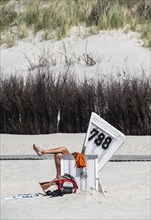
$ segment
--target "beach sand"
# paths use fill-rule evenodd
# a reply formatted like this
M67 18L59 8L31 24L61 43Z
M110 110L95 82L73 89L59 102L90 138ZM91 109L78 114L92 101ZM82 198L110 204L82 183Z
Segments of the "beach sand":
M100 77L105 80L111 77L118 79L125 79L125 74L137 77L151 77L150 68L151 70L150 61L150 52L149 48L142 47L142 44L137 33L133 32L124 33L124 31L120 30L100 31L99 34L86 37L76 36L80 29L77 27L73 27L70 36L59 41L53 40L40 40L37 35L32 39L26 39L20 40L16 46L9 48L1 46L0 48L1 54L1 64L0 62L1 73L3 77L7 76L11 74L20 75L26 78L29 72L28 70L31 68L31 64L35 67L39 65L40 58L45 58L48 62L50 70L55 72L55 74L65 72L67 71L69 67L66 63L66 58L72 61L70 66L69 73L73 72L79 80L90 79L97 79ZM94 65L86 65L82 57L87 54L97 63ZM51 65L53 59L56 63L55 65ZM81 30L85 31L83 26ZM77 60L73 58L77 56ZM30 72L35 74L35 71ZM78 60L80 57L81 61Z
M38 193L43 193L38 182L50 180L55 177L55 167L54 160L1 160L1 220L10 219L65 219L112 219L116 220L121 219L138 220L151 219L150 205L151 203L150 193L151 181L150 182L151 169L150 162L108 162L99 173L99 178L105 191L105 196L95 190L91 189L73 194L64 195L63 197L49 198L51 197L43 197L23 199L4 199L4 198L19 194ZM40 135L16 135L0 134L1 155L36 155L32 148L32 144L34 143L45 148L66 145L70 152L77 151L81 151L85 134L62 134ZM151 137L147 136L126 136L126 139L124 143L116 153L116 155L151 155Z
M151 181L150 182L151 169L150 162L108 162L99 173L99 178L106 194L104 195L92 189L77 193L54 198L46 197L19 199L3 199L18 194L43 193L38 182L49 181L55 177L55 167L54 160L0 160L1 183L0 188L1 200L0 220L17 220L64 219L100 219L105 220L144 220L151 219L150 205L151 205L150 189ZM66 38L62 41L40 41L36 38L31 41L27 39L22 40L15 46L11 48L0 47L1 53L1 77L7 76L11 73L20 74L26 78L29 72L28 70L30 66L28 59L37 65L39 61L39 57L43 55L42 51L46 48L56 61L56 66L50 68L55 72L68 68L65 63L65 51L69 60L74 54L78 58L87 53L91 55L96 61L96 65L92 66L88 66L82 62L77 64L77 60L73 63L72 70L80 80L84 77L96 79L100 76L106 78L113 76L119 78L119 72L122 78L125 78L125 72L133 76L142 77L142 69L144 73L143 77L150 77L150 50L147 48L143 48L134 33L130 33L126 34L121 31L116 31L103 31L98 35L90 36L83 39L77 36L75 32L71 36ZM31 146L35 144L46 149L50 147L65 146L72 152L76 151L81 152L85 136L85 134L62 134L40 135L16 135L0 134L0 147L1 155L36 155ZM119 150L114 155L151 155L151 137L147 136L126 136L126 140ZM72 31L77 31L76 27Z

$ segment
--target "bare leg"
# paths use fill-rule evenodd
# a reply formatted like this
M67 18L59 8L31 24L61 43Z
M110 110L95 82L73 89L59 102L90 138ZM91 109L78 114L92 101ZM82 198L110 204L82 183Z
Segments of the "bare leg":
M59 179L60 179L61 175L61 166L60 162L61 158L63 155L62 153L58 153L54 155L55 162L56 168L56 173L57 171L56 176L56 180ZM55 179L54 180L55 182Z
M61 177L60 162L60 160L63 155L62 153L56 153L54 156L56 168L56 173L57 171L56 176L57 177L52 180L53 181L47 182L40 183L40 185L42 188L45 193L45 189L46 191L50 186L55 185L56 185L56 181L60 179Z
M62 153L64 155L69 155L70 154L66 147L59 147L50 149L46 149L46 150L41 149L34 144L33 143L33 148L39 156L43 155L44 154L53 154Z
M63 155L68 155L70 154L66 147L59 147L50 149L46 149L46 150L41 149L34 144L33 143L33 148L38 155L41 156L45 154L54 154L55 163L56 167L56 178L49 182L40 183L41 186L44 191L50 187L51 185L55 185L57 180L59 180L61 176L60 164L60 160Z

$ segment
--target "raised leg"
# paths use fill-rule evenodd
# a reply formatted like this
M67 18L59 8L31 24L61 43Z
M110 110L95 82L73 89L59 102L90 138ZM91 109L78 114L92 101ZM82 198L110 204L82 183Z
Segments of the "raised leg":
M41 156L45 154L54 154L55 163L56 167L56 176L52 181L48 182L39 183L45 193L45 190L49 188L51 185L55 185L57 180L59 180L61 177L61 166L60 161L62 156L64 155L68 155L70 154L66 147L59 147L50 149L46 149L46 150L41 149L34 144L33 143L33 148L38 155Z
M52 154L63 153L61 154L66 155L70 154L66 147L62 146L64 147L59 147L50 149L46 149L46 150L41 149L34 144L33 143L33 148L38 155L40 156L44 154Z

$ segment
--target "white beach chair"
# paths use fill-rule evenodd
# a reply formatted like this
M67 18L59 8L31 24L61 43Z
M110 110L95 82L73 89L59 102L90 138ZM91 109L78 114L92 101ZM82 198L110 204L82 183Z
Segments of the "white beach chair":
M82 152L85 156L86 161L87 165L86 167L82 169L76 168L75 160L73 156L72 155L68 156L64 156L61 160L61 176L65 173L69 173L70 175L74 176L77 182L79 189L80 192L89 188L93 188L103 193L104 191L99 180L98 174L104 166L124 142L125 138L124 134L122 133L107 122L99 116L96 113L92 112L89 123L82 150Z

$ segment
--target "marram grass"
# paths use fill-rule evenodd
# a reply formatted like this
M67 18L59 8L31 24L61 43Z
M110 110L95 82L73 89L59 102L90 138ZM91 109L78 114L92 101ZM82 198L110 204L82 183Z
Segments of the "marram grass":
M151 42L150 38L149 29L150 22L151 16L151 1L147 0L132 0L134 1L126 0L68 0L28 0L24 1L18 0L14 1L10 0L5 1L0 0L0 9L1 15L0 19L1 27L1 38L2 36L1 44L9 42L9 34L3 34L10 30L15 28L18 30L13 34L17 35L13 38L15 39L26 38L31 31L35 34L42 30L46 33L42 36L47 39L54 37L54 32L56 33L56 37L60 39L67 36L70 32L71 27L76 26L83 24L89 27L94 27L90 30L95 30L94 33L102 29L118 29L125 28L125 26L129 26L129 30L137 31L139 25L141 26L140 33L141 33L141 37L144 41L146 46L150 46Z

